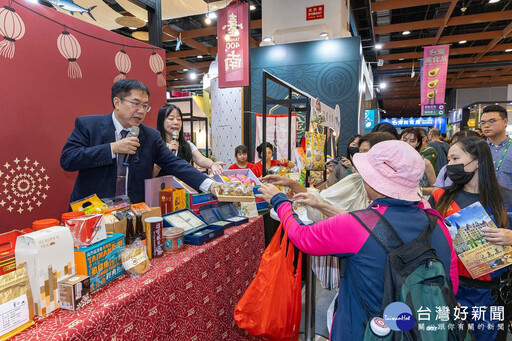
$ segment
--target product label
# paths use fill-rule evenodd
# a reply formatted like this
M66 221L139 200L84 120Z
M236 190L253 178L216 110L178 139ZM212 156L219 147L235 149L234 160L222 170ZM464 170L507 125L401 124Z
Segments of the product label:
M122 264L126 271L134 267L148 259L147 255L145 252L141 252L136 256L126 261Z
M15 298L5 303L0 305L0 335L3 335L21 326L29 321L29 311L27 295L25 294Z

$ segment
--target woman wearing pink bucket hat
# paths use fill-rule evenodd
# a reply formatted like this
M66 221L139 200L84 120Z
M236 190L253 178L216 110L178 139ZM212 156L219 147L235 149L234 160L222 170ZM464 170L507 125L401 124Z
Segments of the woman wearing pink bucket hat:
M260 189L263 198L272 204L278 215L283 221L284 226L288 226L288 236L292 243L302 251L312 255L334 255L347 258L346 266L348 270L340 280L340 289L338 297L338 309L335 315L329 340L363 340L364 323L368 318L368 314L375 315L380 311L383 298L383 283L386 252L379 243L355 217L348 213L340 214L312 225L304 225L295 214L286 216L292 209L291 202L273 185L262 185ZM418 184L424 172L424 162L419 154L404 141L385 141L375 145L368 153L354 155L354 164L363 178L369 199L373 201L369 208L361 212L372 210L385 218L405 244L414 240L430 225L426 212L437 216L437 222L433 228L431 245L450 280L453 291L457 292L458 284L457 259L452 246L450 235L442 219L436 211L425 209L420 199Z

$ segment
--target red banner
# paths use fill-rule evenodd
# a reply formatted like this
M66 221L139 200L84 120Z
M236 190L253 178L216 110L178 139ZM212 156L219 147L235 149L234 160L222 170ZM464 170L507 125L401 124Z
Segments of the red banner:
M114 81L124 77L138 79L148 86L151 93L150 104L154 109L147 114L144 124L155 128L158 110L165 102L165 86L158 86L158 80L165 68L165 51L93 25L45 6L24 1L0 0L0 12L6 6L14 9L17 20L8 21L0 20L0 30L7 25L14 23L8 31L17 34L9 56L0 53L0 84L2 119L2 132L0 139L0 233L15 229L31 227L32 221L47 218L61 218L61 214L68 211L70 197L77 172L67 172L62 169L59 162L62 149L73 129L75 117L85 115L112 113L110 94ZM7 41L0 37L0 42Z
M218 12L217 26L218 44L218 60L219 88L249 86L249 33L248 10L248 4L237 1L233 1L230 5Z
M445 98L446 82L448 63L449 49L449 45L441 45L437 46L424 46L424 55L422 73L422 81L421 102L422 106L425 105L444 104Z

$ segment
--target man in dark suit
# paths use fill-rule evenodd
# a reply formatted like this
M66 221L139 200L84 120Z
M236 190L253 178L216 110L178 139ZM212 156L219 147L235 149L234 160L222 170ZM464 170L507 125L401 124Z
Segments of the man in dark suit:
M176 176L198 191L206 192L210 190L214 181L198 171L188 163L172 154L156 130L142 124L147 112L152 108L148 105L150 92L143 83L130 79L124 79L113 84L111 98L114 109L112 113L107 115L95 115L78 117L75 122L75 127L63 149L60 161L62 168L67 171L79 171L71 197L71 202L81 199L92 194L97 194L100 198L111 197L122 194L127 194L133 204L145 200L144 180L152 177L153 165L157 164L169 174ZM124 137L133 126L138 126L140 130L138 137ZM120 162L128 154L132 155L128 166L124 171Z

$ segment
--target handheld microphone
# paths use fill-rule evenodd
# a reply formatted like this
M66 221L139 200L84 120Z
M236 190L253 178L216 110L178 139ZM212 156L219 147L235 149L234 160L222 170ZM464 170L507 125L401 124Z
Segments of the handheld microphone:
M172 140L177 141L179 140L179 132L177 131L172 131ZM177 151L175 150L171 150L175 155Z
M139 132L140 130L138 126L132 126L129 134L128 137L137 137L139 136ZM130 162L132 155L133 154L125 154L124 158L123 163L124 166L128 166Z

